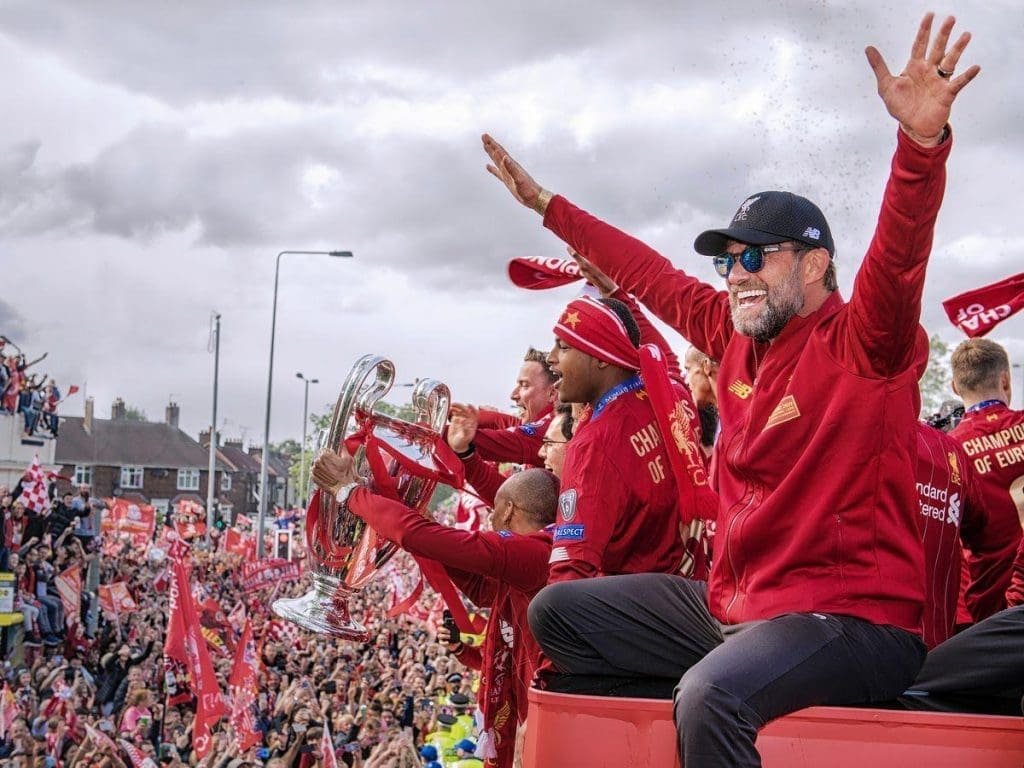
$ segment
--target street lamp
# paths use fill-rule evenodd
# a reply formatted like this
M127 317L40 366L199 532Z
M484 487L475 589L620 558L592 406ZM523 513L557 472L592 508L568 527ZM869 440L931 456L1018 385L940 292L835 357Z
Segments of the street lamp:
M301 505L304 509L307 503L308 485L308 479L306 471L306 464L305 460L308 416L308 396L310 384L314 384L318 383L318 378L308 379L301 372L297 372L295 376L304 382L304 394L303 425L301 449L300 472L301 494Z
M260 560L265 555L264 532L264 520L268 507L268 463L270 447L270 428L274 349L276 326L276 316L280 266L282 255L323 255L338 258L353 258L352 251L334 251L285 250L278 253L276 260L272 310L272 318L266 406L265 410L264 439L261 462L259 485L260 493L257 527L257 555Z

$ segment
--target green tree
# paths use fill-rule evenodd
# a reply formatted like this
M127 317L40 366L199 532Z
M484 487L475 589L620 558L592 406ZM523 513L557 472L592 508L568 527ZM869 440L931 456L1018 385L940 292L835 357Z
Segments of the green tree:
M145 411L134 406L126 405L125 408L125 419L129 421L144 422L148 421L147 415Z
M950 358L951 353L950 346L936 334L929 339L929 358L927 367L919 383L922 401L922 416L929 416L938 412L943 402L955 397L951 387Z

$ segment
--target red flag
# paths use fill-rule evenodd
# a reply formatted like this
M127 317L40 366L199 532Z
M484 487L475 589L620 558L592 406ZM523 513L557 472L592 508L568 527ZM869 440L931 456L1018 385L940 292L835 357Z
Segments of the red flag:
M239 752L243 752L249 748L262 743L262 732L257 729L254 713L254 707L258 693L259 660L252 631L251 623L247 620L240 640L238 644L229 682L232 704L230 722L234 731Z
M121 581L106 585L99 585L98 590L98 596L100 607L106 616L113 618L137 610L138 606L128 589L126 582Z
M511 281L518 287L534 290L548 289L565 285L581 279L578 263L574 259L564 258L530 257L520 257L510 260L508 267L508 274Z
M990 285L965 292L944 301L943 306L951 322L971 338L983 336L998 324L1024 307L1024 272Z
M79 386L75 385L70 385L66 397L70 396L76 393L80 390Z
M80 612L82 588L82 578L80 566L76 565L68 568L56 577L54 581L64 610L67 627L72 627L80 621Z
M25 474L22 486L22 492L18 500L22 502L27 509L37 512L43 511L48 505L48 497L45 477L40 464L37 453Z
M485 518L488 505L473 494L461 490L457 495L458 502L456 507L454 527L458 529L472 532L480 529L482 522Z
M140 749L130 742L124 739L119 739L118 742L121 748L129 757L134 768L158 768L156 762L146 755Z
M180 561L174 561L171 566L172 572L168 628L164 654L183 663L189 671L191 686L197 700L193 742L197 755L202 759L211 749L210 729L223 716L229 714L220 691L206 644L202 637L199 621L184 566Z
M338 760L330 733L326 717L323 724L322 738L321 738L320 749L322 753L322 768L338 768Z

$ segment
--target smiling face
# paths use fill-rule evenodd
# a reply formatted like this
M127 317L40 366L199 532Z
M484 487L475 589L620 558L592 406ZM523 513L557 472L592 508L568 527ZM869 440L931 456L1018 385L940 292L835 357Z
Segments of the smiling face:
M805 287L799 255L788 250L765 254L763 269L755 273L748 273L739 261L734 264L727 280L733 325L738 332L759 342L766 342L775 338L794 315L803 309L805 302ZM726 252L737 256L746 248L745 244L730 241Z
M510 395L511 400L522 410L522 418L527 423L536 420L554 399L554 392L552 384L545 372L542 364L534 361L525 361L518 374L515 386Z

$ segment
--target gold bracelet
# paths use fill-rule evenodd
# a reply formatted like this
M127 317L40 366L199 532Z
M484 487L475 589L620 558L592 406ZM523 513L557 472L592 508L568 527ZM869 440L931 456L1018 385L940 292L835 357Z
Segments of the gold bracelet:
M542 188L534 202L533 207L540 215L544 216L547 208L553 196L552 193Z

